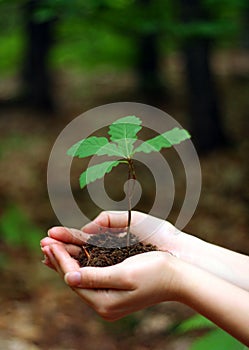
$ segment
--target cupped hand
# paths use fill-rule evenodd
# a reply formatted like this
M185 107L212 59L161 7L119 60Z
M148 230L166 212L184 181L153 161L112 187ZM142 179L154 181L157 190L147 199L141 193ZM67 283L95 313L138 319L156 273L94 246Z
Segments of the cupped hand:
M80 230L58 226L59 227L54 227L48 230L48 237L43 238L40 242L41 249L44 254L44 258L43 263L47 266L55 270L57 270L49 257L50 245L57 244L63 246L66 251L73 257L78 256L81 250L82 245L84 245L89 238L89 234L84 233Z
M91 235L100 233L108 230L117 233L124 232L127 228L127 223L128 219L127 212L121 211L103 211L91 222L86 225L80 230L63 227L53 227L48 232L48 237L41 240L41 249L45 255L44 264L53 269L56 269L46 253L49 249L48 247L52 244L57 243L63 245L70 255L74 257L78 255L81 249L80 247L85 244ZM150 243L157 246L158 249L164 251L172 253L174 255L178 256L181 249L181 241L184 234L167 221L142 213L143 212L132 211L131 220L131 232L138 237L139 240L145 243Z
M72 244L78 246L82 246L87 241L91 234L95 234L103 232L107 229L117 233L126 231L127 225L127 212L113 211L104 211L91 222L86 225L80 230L62 227L53 227L48 232L49 238L46 238L41 241L41 247L58 242L66 244ZM132 211L131 227L130 231L139 238L140 241L156 245L161 250L176 253L179 245L179 236L183 236L183 233L167 221L136 211Z
M142 254L134 256L125 260L119 264L107 267L88 267L80 268L76 260L71 257L63 244L51 244L47 253L51 262L58 272L65 280L68 285L79 295L82 300L88 304L103 318L110 321L116 320L126 315L157 303L169 300L175 300L177 297L178 284L175 272L175 263L179 260L165 252L157 251Z

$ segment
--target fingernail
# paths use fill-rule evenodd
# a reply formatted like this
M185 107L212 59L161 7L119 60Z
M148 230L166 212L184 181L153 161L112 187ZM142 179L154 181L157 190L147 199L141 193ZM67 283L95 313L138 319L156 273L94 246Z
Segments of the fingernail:
M56 227L52 227L48 229L47 235L50 237L50 234L56 231Z
M70 272L66 273L64 278L66 283L69 285L71 285L75 286L80 284L81 282L81 273L77 271L73 271L75 272Z
M47 264L45 263L49 260L48 259L45 255L41 261L43 264Z

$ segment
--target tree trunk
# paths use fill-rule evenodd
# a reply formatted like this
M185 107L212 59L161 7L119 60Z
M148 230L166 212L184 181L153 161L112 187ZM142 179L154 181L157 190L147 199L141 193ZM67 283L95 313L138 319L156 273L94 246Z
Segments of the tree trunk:
M196 145L200 152L207 152L226 145L227 141L223 128L221 120L221 114L215 85L210 66L211 46L211 39L193 33L191 38L185 41L183 47L183 53L185 58L186 68L186 73L189 95L189 111L191 119L193 137ZM182 19L185 23L189 23L202 20L208 20L208 15L203 9L199 0L181 0Z
M52 84L51 77L48 66L49 53L52 43L53 26L55 21L50 19L45 21L39 22L35 20L35 13L40 5L42 0L30 0L25 4L24 9L25 30L26 38L26 50L24 54L24 60L22 76L23 90L23 97L26 103L41 110L52 110L54 105L52 95Z
M165 88L162 82L160 70L160 52L158 43L159 39L159 34L156 30L151 32L142 32L137 38L137 54L136 69L138 76L139 90L147 101L151 102L156 101L160 101L165 95ZM153 0L138 0L139 6L144 7L149 7Z

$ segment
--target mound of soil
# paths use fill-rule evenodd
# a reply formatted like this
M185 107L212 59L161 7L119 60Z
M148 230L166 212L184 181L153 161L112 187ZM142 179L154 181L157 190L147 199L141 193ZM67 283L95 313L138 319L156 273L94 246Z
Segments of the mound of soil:
M103 233L99 234L93 235L83 247L81 253L75 258L79 261L80 267L90 266L101 267L109 266L117 264L129 257L146 252L158 250L157 247L151 244L144 244L141 242L139 242L136 236L132 234L130 236L130 244L131 245L127 246L127 235L122 236L109 233Z

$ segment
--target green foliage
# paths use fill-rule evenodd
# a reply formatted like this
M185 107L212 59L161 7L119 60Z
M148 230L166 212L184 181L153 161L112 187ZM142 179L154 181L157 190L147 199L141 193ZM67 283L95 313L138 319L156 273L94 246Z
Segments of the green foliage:
M130 67L135 58L133 47L133 42L132 38L120 34L103 24L100 29L100 24L95 26L78 18L72 19L70 18L58 23L57 32L57 43L53 50L51 57L51 62L54 67L62 69L60 68L70 67L71 70L86 70L88 71L83 73L86 74L97 69L106 69L111 66L113 70L119 70Z
M71 147L67 152L67 154L74 157L74 156L78 156L80 158L91 156L97 153L104 145L108 144L108 140L104 137L97 137L93 136L86 139L84 139L80 141Z
M130 158L132 157L133 149L133 145L137 138L137 132L141 130L141 120L138 118L134 116L126 116L128 117L121 118L115 122L111 125L110 126L108 134L110 135L110 137L111 141L116 142L118 150L123 157L126 158Z
M117 166L121 162L117 161L107 161L90 167L85 171L81 174L80 179L80 187L83 188L88 184L95 181L96 180L102 178L103 176L111 171L113 167Z
M216 327L212 322L203 316L199 314L197 314L185 320L179 324L175 330L178 333L184 333L195 330L200 329L208 328L212 328Z
M14 33L16 32L12 33L8 33L8 35L0 35L0 45L1 49L0 62L0 67L1 75L2 77L8 74L12 70L16 72L18 71L21 59L21 46L22 46L20 33Z
M112 156L123 157L124 155L122 149L120 149L120 144L118 140L117 143L112 143L110 142L105 145L96 152L96 155L100 155L98 156L105 155Z
M202 4L210 16L208 20L197 19L190 23L184 23L180 18L180 8L179 3L168 0L158 0L148 1L145 6L142 1L128 0L95 0L87 1L71 0L42 0L34 15L34 21L41 22L56 18L56 39L51 58L52 65L58 69L66 66L75 69L93 69L106 67L106 65L120 69L134 64L138 38L147 34L155 34L160 35L160 48L165 52L177 48L181 43L182 39L188 39L194 36L214 38L219 45L234 46L236 38L240 38L245 20L248 3L246 0L202 0ZM0 61L0 74L16 73L20 67L25 41L24 32L23 5L27 2L23 0L0 0L0 7L1 14L0 23L1 34L0 39L1 50Z
M108 135L109 133L111 141L115 141L125 139L136 139L137 132L142 129L141 124L141 120L135 116L126 116L128 117L121 118L116 121L111 125L110 124Z
M198 330L202 330L210 328L215 330L210 331L193 342L189 350L218 350L222 349L231 350L243 350L247 348L237 340L227 333L219 328L209 320L199 314L197 314L183 322L174 329L177 334L183 334L189 332Z
M11 206L4 211L0 218L0 231L1 237L8 245L13 246L24 246L29 248L32 250L37 250L39 246L39 242L43 235L41 230L37 226L33 224L30 220L21 209L15 206Z
M140 152L149 153L155 151L159 151L163 148L167 148L180 143L185 140L190 138L190 134L185 130L183 129L175 128L155 137L154 138L144 142L139 146L135 149L134 153Z
M216 38L230 38L230 35L239 31L238 25L245 10L247 5L246 0L223 0L219 1L211 0L201 0L201 6L208 15L207 19L197 19L190 23L183 23L179 14L180 7L178 3L171 0L153 0L145 2L141 1L127 0L118 1L104 0L86 1L82 2L75 0L69 2L66 0L44 0L37 11L36 19L41 20L48 19L52 16L56 16L64 20L71 18L79 18L89 24L96 23L99 30L104 27L108 28L123 35L131 35L135 38L148 33L158 33L161 35L167 34L167 42L171 36L174 42L176 37L206 36Z
M247 348L241 343L230 335L224 331L220 329L216 330L211 332L202 337L193 343L191 347L190 346L190 350L211 350L209 349L216 350L224 349L229 350L243 350Z
M159 135L152 139L144 142L136 148L133 147L137 139L137 134L142 128L142 122L137 116L127 116L117 120L110 125L108 133L112 142L110 142L104 137L98 137L92 136L82 140L73 145L67 152L67 154L74 157L83 158L96 154L98 156L105 155L117 157L120 159L119 160L107 161L90 167L80 175L80 187L83 188L88 184L103 177L115 167L121 163L128 163L130 171L134 173L134 169L131 165L132 158L135 153L140 152L148 153L152 152L158 152L163 148L170 147L190 138L189 133L183 129L175 128L160 135Z

